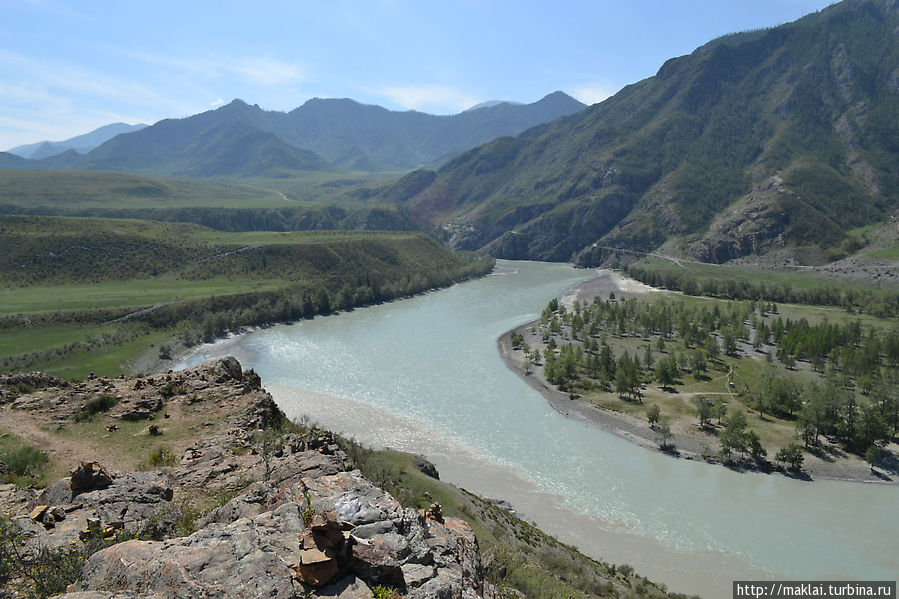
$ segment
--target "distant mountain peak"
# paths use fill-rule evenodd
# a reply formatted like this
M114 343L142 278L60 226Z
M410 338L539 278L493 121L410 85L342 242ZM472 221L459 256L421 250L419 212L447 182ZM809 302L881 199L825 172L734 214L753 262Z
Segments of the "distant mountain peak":
M515 105L523 105L519 102L508 101L504 100L491 100L489 101L482 102L464 110L463 112L469 112L485 108L491 108L500 105L504 104Z
M86 153L119 134L137 131L148 126L144 124L130 125L122 122L118 122L102 126L90 132L61 141L44 141L18 146L9 150L10 153L26 158L36 160L59 155L69 150L73 150L79 153Z

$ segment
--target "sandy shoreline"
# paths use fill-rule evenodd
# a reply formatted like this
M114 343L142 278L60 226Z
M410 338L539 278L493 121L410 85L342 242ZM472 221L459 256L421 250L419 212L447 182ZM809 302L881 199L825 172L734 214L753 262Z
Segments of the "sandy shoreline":
M568 417L577 419L604 430L646 448L663 453L658 447L655 431L650 428L646 420L631 415L597 407L587 402L571 399L567 393L560 392L546 380L540 367L535 368L527 375L522 366L523 358L521 352L512 349L511 337L515 332L528 339L532 326L539 321L532 321L523 324L501 335L497 341L498 351L505 364L532 388L542 394L556 411ZM637 297L644 296L653 291L660 291L606 269L597 270L597 276L568 290L560 300L569 307L574 301L591 302L596 295L605 298L612 292L618 297ZM826 461L806 452L803 471L811 480L822 479L874 483L899 484L895 478L886 481L872 474L866 463L858 459L847 459ZM677 458L707 462L710 466L722 464L706 460L702 456L704 449L713 443L686 433L674 426L672 441L678 452Z

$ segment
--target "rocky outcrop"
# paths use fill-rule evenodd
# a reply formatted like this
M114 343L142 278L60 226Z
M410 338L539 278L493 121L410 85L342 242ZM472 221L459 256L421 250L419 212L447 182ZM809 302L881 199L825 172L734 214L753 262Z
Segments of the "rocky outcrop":
M309 596L342 598L371 597L376 586L390 587L412 598L472 598L485 596L483 570L476 538L466 522L444 516L437 505L425 513L406 508L350 467L335 435L316 430L284 434L271 427L285 418L268 394L255 390L235 390L247 381L234 358L201 366L192 373L168 375L186 388L217 391L217 397L243 393L244 408L222 428L202 436L182 453L176 466L156 472L113 472L94 462L85 462L70 477L55 482L39 494L8 486L0 488L0 508L15 512L14 522L27 534L30 552L42 547L69 547L90 535L133 537L90 555L64 599L147 598L300 598ZM202 493L207 497L221 491L234 497L195 520L193 534L176 536L176 525L184 519L179 506ZM161 383L148 378L139 384L120 380L116 386L139 394ZM190 401L204 401L202 392Z
M285 484L257 482L204 519L202 528L190 536L156 541L128 541L96 553L84 565L81 578L66 599L76 599L78 591L133 593L140 596L229 598L254 597L274 598L304 597L315 588L317 597L372 597L372 588L378 585L393 587L408 597L480 597L483 591L483 575L476 537L465 522L451 518L436 518L403 508L397 501L354 471L305 478ZM309 456L299 452L287 459L301 461Z
M439 473L435 465L425 457L417 454L414 458L414 466L422 473L434 479L439 480Z
M733 204L717 216L706 233L689 247L691 255L701 261L719 264L750 255L761 254L784 244L783 238L790 224L789 214L780 205L782 199L791 196L791 192L784 187L780 176L776 175L768 178L749 194Z
M29 373L19 373L8 375L0 375L0 404L16 399L20 394L27 393L37 389L60 388L67 388L70 384L68 381L42 372L33 372Z

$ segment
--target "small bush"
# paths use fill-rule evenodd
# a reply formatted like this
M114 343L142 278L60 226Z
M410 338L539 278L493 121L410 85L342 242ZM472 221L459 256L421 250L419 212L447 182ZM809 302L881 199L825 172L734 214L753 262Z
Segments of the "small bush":
M303 492L303 496L306 504L302 512L302 516L304 524L307 528L310 526L315 515L315 511L311 504L311 498L308 490L304 488Z
M0 480L6 483L14 483L23 485L32 483L43 476L45 466L48 460L48 455L32 445L27 445L18 448L0 453L0 462L5 463L7 467L6 472L0 475Z
M381 585L378 585L372 589L374 599L400 599L401 597L398 591L390 587L386 587Z
M94 416L100 413L108 412L119 400L116 396L108 393L102 393L93 397L87 401L80 411L75 417L76 421L90 420Z
M163 398L168 399L174 396L186 394L187 391L185 387L179 383L173 381L169 381L161 391L160 389L160 394Z
M179 506L179 509L182 515L180 519L175 524L173 532L173 537L181 537L188 536L198 530L197 526L197 522L206 512L197 503L182 499Z
M150 454L146 462L142 464L144 470L151 470L157 468L176 465L177 459L174 453L166 447L156 447Z
M91 528L91 533L84 541L68 547L53 548L42 545L32 552L25 552L24 547L24 533L8 514L1 514L0 519L0 582L6 584L19 577L21 582L17 586L18 594L9 596L19 596L45 598L65 592L67 586L73 583L79 576L84 562L94 553L106 547L133 538L129 533L121 531L111 538L106 538L98 525Z

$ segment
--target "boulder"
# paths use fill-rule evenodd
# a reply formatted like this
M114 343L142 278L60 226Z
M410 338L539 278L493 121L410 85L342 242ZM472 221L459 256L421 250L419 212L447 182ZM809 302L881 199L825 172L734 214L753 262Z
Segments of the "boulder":
M229 501L224 505L209 512L205 517L198 521L197 525L201 528L213 523L230 524L242 518L252 518L264 512L274 509L287 501L288 495L273 482L258 481L253 483L243 492Z
M213 378L215 382L220 384L231 381L239 381L242 379L243 371L239 362L235 357L227 356L205 363L203 366Z
M373 591L365 582L354 575L350 575L344 577L337 581L316 591L314 597L321 598L354 599L371 599L373 595Z
M104 467L97 462L82 462L80 466L71 472L70 485L71 490L76 492L81 491L86 491L105 488L111 484L112 479Z
M181 511L172 503L174 493L172 488L159 472L134 472L113 476L109 485L99 489L75 491L71 489L68 479L62 479L48 486L35 500L36 504L51 506L44 517L56 521L56 529L46 536L35 541L50 546L64 546L79 538L79 534L89 530L89 521L94 521L97 529L124 529L134 533L141 532L159 537L166 535L182 517Z
M156 593L169 597L205 597L211 599L289 599L306 596L306 591L295 577L291 565L300 558L296 535L304 529L299 507L296 503L285 503L276 509L252 518L242 518L228 525L212 524L188 537L159 542L131 541L112 546L93 555L84 565L80 579L71 590L90 591L120 591L150 595Z
M140 408L137 408L124 412L120 415L120 419L129 421L146 420L152 419L154 414L152 411Z
M434 479L439 480L439 473L435 465L422 455L416 455L414 458L414 467L424 474Z

